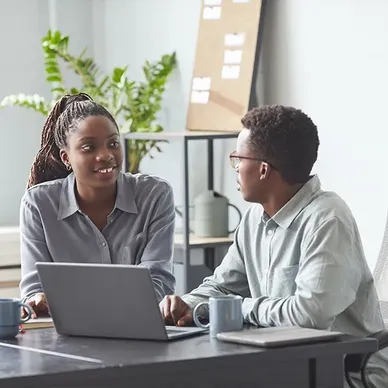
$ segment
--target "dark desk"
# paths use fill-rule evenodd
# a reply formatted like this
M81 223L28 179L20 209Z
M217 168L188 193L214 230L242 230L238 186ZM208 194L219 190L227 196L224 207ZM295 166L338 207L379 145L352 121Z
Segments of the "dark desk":
M95 388L108 387L137 387L142 388L157 387L212 388L223 387L298 388L343 388L343 354L374 351L378 348L375 340L346 337L339 341L279 348L270 350L254 347L230 344L210 339L207 334L168 343L137 341L62 337L57 335L54 329L30 330L13 340L0 342L0 384L1 388L58 387L91 387Z

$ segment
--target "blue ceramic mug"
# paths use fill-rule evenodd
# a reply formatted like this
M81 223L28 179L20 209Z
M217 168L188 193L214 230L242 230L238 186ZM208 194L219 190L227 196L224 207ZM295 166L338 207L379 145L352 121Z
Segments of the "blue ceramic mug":
M228 295L223 296L210 297L208 302L202 302L195 306L193 313L193 319L195 324L199 327L210 329L210 335L212 338L216 338L218 333L232 331L238 331L243 329L242 300L241 296ZM205 325L199 321L199 309L204 306L209 308L209 323Z
M24 303L17 299L5 298L0 298L0 338L12 338L16 336L19 332L19 325L27 321L31 318L33 312L30 306ZM24 318L21 318L21 308L23 307L28 315Z

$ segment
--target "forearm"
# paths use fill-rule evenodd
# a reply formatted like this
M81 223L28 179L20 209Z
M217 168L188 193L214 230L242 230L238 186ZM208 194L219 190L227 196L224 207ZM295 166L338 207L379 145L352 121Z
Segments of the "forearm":
M48 262L52 261L46 245L44 242L37 241L25 238L25 236L21 234L21 271L20 294L22 298L27 298L39 292L43 292L43 290L37 270L35 264L37 262Z
M39 276L35 264L38 262L51 262L52 258L46 243L45 235L40 214L36 207L27 201L25 197L23 197L20 212L20 245L21 267L21 274L20 291L21 297L25 299L39 292L43 291Z
M237 239L238 232L237 230L234 243L230 247L226 255L220 265L215 270L213 275L204 279L202 284L188 294L185 295L181 298L193 309L199 302L207 301L210 297L214 297L232 294L233 295L240 295L243 297L249 296L250 294L246 275L245 266L242 259Z
M164 297L164 296L173 294L175 289L175 280L174 276L170 273L166 273L164 274L160 274L156 276L151 276L156 294L157 294L157 298L158 304Z
M265 327L278 326L293 326L308 327L322 329L328 329L335 318L321 310L320 306L312 301L302 300L295 295L288 298L277 298L261 297L256 299L250 298L243 299L243 317L245 322L257 326Z
M349 287L344 291L339 294L328 289L326 291L316 289L315 291L299 289L294 295L286 298L269 297L265 296L254 299L252 298L246 298L243 302L243 313L244 321L248 323L263 327L280 326L294 326L307 327L319 329L329 329L337 315L354 302L355 298L355 289L349 281Z
M153 284L157 296L158 304L164 297L164 296L173 294L175 289L175 278L171 271L172 263L169 261L144 261L139 264L139 266L148 268Z
M30 273L22 277L22 279L19 286L20 290L20 295L23 300L27 299L36 294L36 293L43 292L43 289L39 280L38 274L36 273L30 272Z
M204 282L198 287L189 293L182 296L182 300L186 303L192 308L193 308L198 304L202 302L207 301L211 297L224 295L229 294L229 292L213 280L212 281L212 277L204 279Z
M249 292L246 277L243 266L229 252L219 267L217 267L213 275L204 279L202 284L188 294L181 297L192 309L200 302L207 301L210 297L214 297L228 295L240 295L243 297L249 296Z

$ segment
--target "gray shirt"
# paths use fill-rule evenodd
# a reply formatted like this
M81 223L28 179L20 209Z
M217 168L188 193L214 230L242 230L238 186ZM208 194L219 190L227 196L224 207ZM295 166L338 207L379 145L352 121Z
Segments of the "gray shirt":
M342 199L334 193L321 190L318 177L314 176L304 185L290 201L271 218L265 213L260 205L254 204L247 210L235 234L234 242L219 267L199 287L183 297L184 301L192 307L214 295L227 294L237 294L243 297L243 314L245 322L262 327L291 325L334 330L358 336L366 336L384 329L384 325L372 276L365 258L359 233L351 211ZM381 358L375 362L387 368L388 363ZM379 387L388 387L387 380L381 380Z
M20 286L22 298L42 291L35 264L38 261L127 264L139 265L149 268L159 302L167 294L174 293L175 279L172 273L172 261L175 220L174 200L172 188L165 180L152 176L139 174L135 175L119 173L117 184L117 196L115 206L108 218L108 223L101 232L87 216L80 211L75 195L75 178L72 173L66 178L42 183L27 190L22 199L20 213L21 249L21 260L22 278Z

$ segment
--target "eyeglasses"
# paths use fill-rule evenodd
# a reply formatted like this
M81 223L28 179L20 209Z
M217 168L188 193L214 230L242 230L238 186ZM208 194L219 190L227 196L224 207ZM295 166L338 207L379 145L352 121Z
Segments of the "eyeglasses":
M238 152L234 151L229 155L230 162L233 169L237 169L239 166L240 162L242 159L259 161L264 162L271 166L272 168L276 169L271 163L266 160L252 157L242 156L237 155L237 153Z

